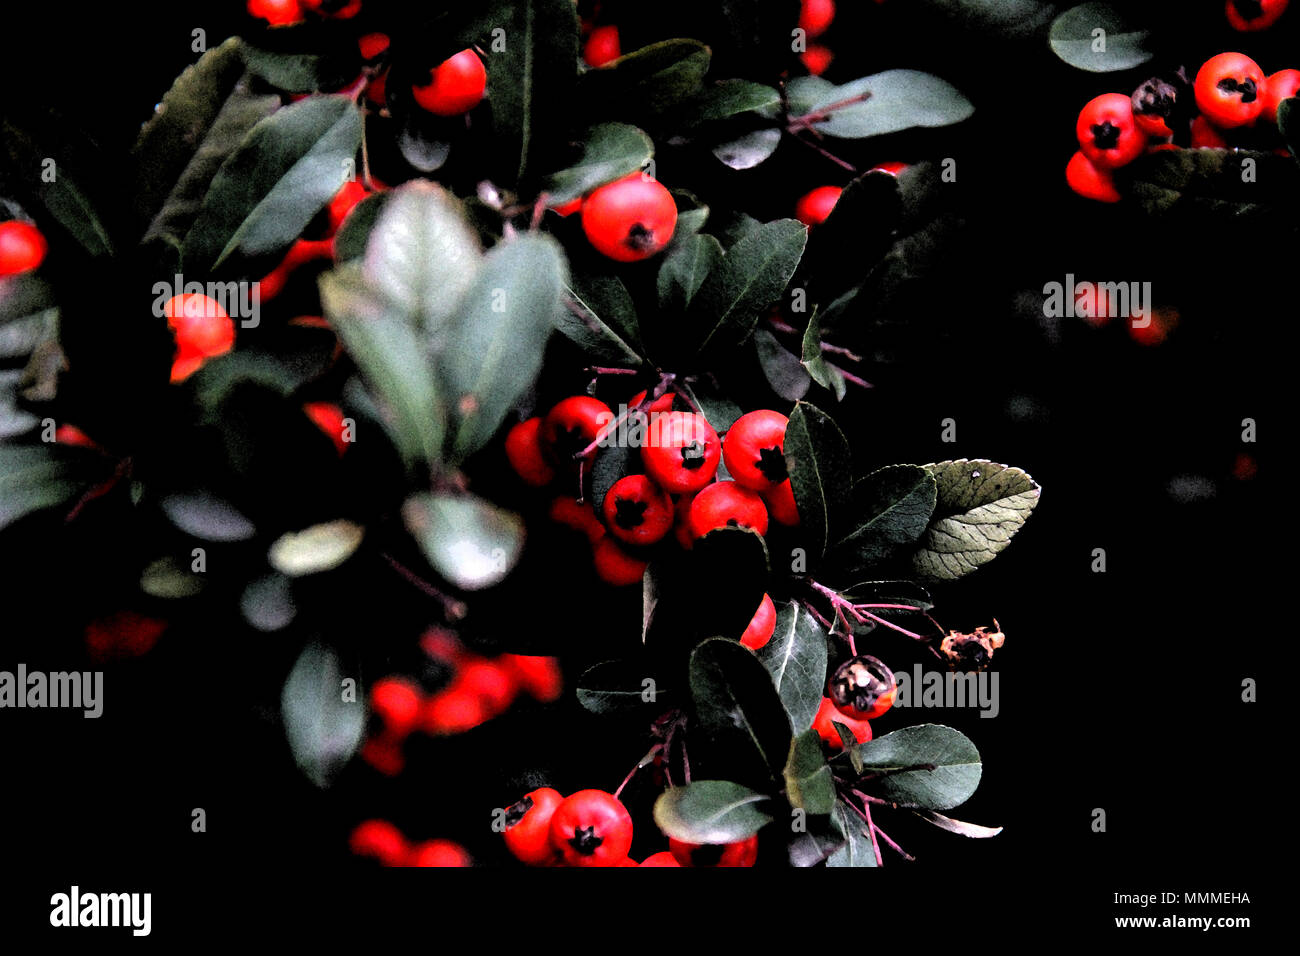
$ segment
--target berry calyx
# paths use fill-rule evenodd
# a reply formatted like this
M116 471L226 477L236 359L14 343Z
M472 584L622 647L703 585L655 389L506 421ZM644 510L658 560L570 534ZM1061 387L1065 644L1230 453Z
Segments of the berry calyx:
M621 802L611 794L602 790L589 789L576 792L561 803L554 811L550 826L550 841L553 848L561 854L565 863L571 866L614 866L627 857L632 842L633 828L631 816Z
M610 534L622 542L633 545L649 545L657 542L667 535L673 524L674 506L668 495L645 475L629 475L616 482L606 493L602 507L602 512Z
M634 174L596 189L585 200L582 209L582 226L591 245L605 256L620 262L632 262L644 260L660 252L671 240L676 227L677 209L672 195L662 184L639 173Z
M773 600L765 593L758 609L741 638L740 643L751 650L758 650L769 642L775 631L777 615Z
M812 227L820 224L828 218L843 192L841 187L828 185L815 188L807 193L797 201L795 209L795 218L807 226Z
M752 867L756 862L758 850L758 836L754 835L744 840L726 844L694 844L669 838L669 851L681 866L698 868L729 867Z
M188 293L171 298L164 307L164 313L174 334L177 349L172 368L171 381L175 383L182 381L203 365L206 360L229 352L233 347L235 335L234 324L221 304L205 295Z
M505 452L511 467L523 482L534 487L543 487L551 483L555 477L555 471L547 462L543 454L541 439L542 418L533 417L512 427L508 433L505 442Z
M422 702L419 689L408 680L398 677L387 677L375 682L371 690L371 710L382 722L387 733L395 737L404 737L414 730L420 718Z
M1194 93L1197 105L1208 120L1221 129L1230 129L1253 124L1261 113L1263 106L1260 94L1264 79L1261 69L1251 58L1239 53L1230 52L1216 55L1205 62L1197 73L1194 85Z
M843 749L843 741L833 723L839 723L847 727L852 733L858 744L872 740L872 730L868 721L852 719L840 712L828 697L823 697L812 727L830 748L837 751Z
M614 414L605 403L589 396L572 396L557 403L544 418L541 428L541 439L543 451L555 464L571 464L576 456L588 448L615 419Z
M41 265L48 251L48 244L42 233L32 224L17 220L12 220L0 223L0 277L14 275L35 270Z
M1067 183L1074 192L1085 198L1108 203L1118 202L1122 197L1115 186L1109 170L1101 169L1094 165L1082 151L1076 151L1067 165L1066 172Z
M769 491L788 479L788 475L783 446L788 417L773 410L758 410L741 416L728 430L722 441L722 454L727 470L738 484L758 492Z
M503 837L507 850L519 860L529 866L541 866L551 864L557 855L549 840L551 820L556 810L564 801L563 795L557 790L548 787L533 790L507 809L505 813Z
M894 673L879 659L869 655L859 655L839 666L828 681L827 696L841 714L854 720L865 721L880 716L893 706L897 687Z
M641 449L642 460L648 475L663 489L673 494L694 493L713 481L721 456L721 443L715 431L702 416L692 412L671 411L660 415L651 422L648 442Z
M755 492L732 481L720 481L710 485L699 492L692 503L688 517L691 533L697 539L716 529L731 527L751 529L761 535L766 535L768 527L768 513L762 498Z
M1099 95L1085 105L1076 122L1076 133L1081 151L1099 169L1113 169L1127 164L1141 155L1145 147L1145 136L1138 127L1134 116L1131 98L1122 94L1113 93Z
M472 49L466 49L444 61L431 71L431 79L428 84L413 87L412 94L417 104L427 111L440 116L454 116L466 113L475 107L482 101L486 87L487 74L482 62Z
M621 47L618 27L613 25L605 25L593 29L583 48L583 58L587 65L594 68L602 67L621 57Z

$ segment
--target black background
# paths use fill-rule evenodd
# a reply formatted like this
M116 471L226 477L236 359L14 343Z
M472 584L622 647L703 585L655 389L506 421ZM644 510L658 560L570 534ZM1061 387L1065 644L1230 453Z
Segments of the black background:
M807 886L851 904L856 893L1000 930L1058 914L1082 929L1110 923L1112 893L1202 889L1250 890L1253 916L1264 896L1261 867L1287 809L1271 803L1283 737L1273 727L1285 633L1268 612L1279 597L1268 570L1287 533L1267 526L1262 479L1234 479L1233 461L1244 450L1268 473L1266 447L1282 426L1272 400L1282 331L1293 318L1294 228L1249 232L1207 219L1197 232L1150 223L1136 208L1086 203L1063 187L1077 109L1098 92L1129 91L1152 72L1235 48L1253 55L1267 73L1295 63L1297 11L1266 36L1242 38L1226 28L1220 3L1154 4L1156 62L1121 75L1075 72L1039 43L927 27L892 0L844 7L827 41L836 50L835 81L899 65L946 77L976 104L975 118L958 129L873 141L855 161L956 157L963 230L895 345L898 359L866 370L876 386L832 410L853 441L859 471L892 462L980 456L1025 467L1044 487L1041 503L1021 535L994 565L937 592L939 621L966 631L997 617L1008 639L997 659L1002 693L1000 716L925 714L970 733L984 756L983 784L957 817L1007 828L997 840L971 841L904 823L888 830L919 858L863 877L789 874L741 885L748 900ZM159 927L215 918L200 890L251 894L255 910L317 892L419 898L398 876L368 872L346 854L346 834L359 818L390 817L415 838L455 836L485 865L506 862L488 826L490 808L508 804L534 770L563 789L614 786L645 748L637 733L562 707L516 711L452 742L415 746L408 775L387 782L356 765L330 795L317 792L294 771L273 713L280 682L296 651L239 627L235 618L178 624L145 660L108 669L106 716L91 722L69 713L8 711L2 716L5 865L31 874L1 908L12 927L45 925L49 894L70 886L151 890ZM244 26L241 17L154 3L94 5L56 22L38 5L9 6L0 25L4 108L90 131L110 159L106 179L174 75L192 59L189 30L202 25L212 43ZM42 525L6 534L4 667L82 667L79 622L109 604L119 558L102 540L53 539ZM579 631L578 641L625 639L577 554L533 553L500 624L536 634ZM1155 283L1156 303L1178 308L1181 325L1160 348L1130 342L1119 322L1099 331L1068 319L1049 335L1040 312L1043 285L1070 275ZM780 175L735 174L733 187L760 219L788 215L797 195L845 175L795 144L782 146ZM376 614L388 587L403 605L410 596L380 580L355 606L338 597L336 624L398 667L410 657L406 611ZM554 882L515 871L428 876L445 910L556 893ZM692 35L693 4L654 3L659 36ZM1207 499L1180 504L1167 491L1174 477L1205 476L1216 491ZM582 390L577 371L544 380L542 399ZM583 892L630 905L634 891L586 880ZM560 590L539 568L572 558L571 588ZM1258 419L1262 446L1242 446L1241 421ZM1240 703L1244 677L1260 680L1261 704ZM190 810L207 809L208 834L190 833ZM360 905L330 918L363 925L370 918ZM880 734L915 719L898 712L877 722ZM1108 572L1091 573L1092 549L1106 549ZM956 419L957 443L940 441L942 419ZM1091 832L1092 809L1106 809L1107 833ZM672 184L671 156L663 156L659 177ZM103 322L127 319L107 300Z

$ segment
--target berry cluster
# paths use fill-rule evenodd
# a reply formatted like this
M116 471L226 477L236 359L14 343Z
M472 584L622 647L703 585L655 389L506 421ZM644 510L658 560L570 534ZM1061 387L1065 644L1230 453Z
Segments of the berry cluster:
M462 846L452 840L434 839L416 843L409 841L399 828L390 822L380 819L370 819L358 824L350 834L349 845L354 855L391 867L473 867L473 860Z
M404 743L411 734L420 731L435 737L464 733L506 712L522 692L542 703L551 703L561 696L564 687L557 660L551 657L504 654L492 659L469 651L450 632L434 629L425 634L420 644L437 674L438 689L428 694L418 682L402 676L389 676L373 683L369 701L377 726L360 751L363 759L379 772L395 777L405 767Z
M1190 84L1181 68L1170 78L1155 77L1142 83L1132 94L1105 93L1086 103L1075 124L1079 148L1066 167L1067 184L1082 197L1104 202L1118 202L1121 197L1111 174L1146 153L1189 146L1195 148L1232 148L1244 143L1268 145L1284 155L1286 151L1269 125L1276 126L1279 104L1300 92L1300 70L1285 69L1267 76L1253 59L1241 53L1223 52L1205 61Z

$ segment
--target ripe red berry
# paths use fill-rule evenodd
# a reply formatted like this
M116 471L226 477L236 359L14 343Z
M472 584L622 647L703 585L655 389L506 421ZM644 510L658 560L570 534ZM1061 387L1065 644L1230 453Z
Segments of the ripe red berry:
M556 404L544 418L541 428L542 449L549 459L559 465L571 465L576 455L588 448L615 419L614 414L605 403L589 396L580 395L567 398Z
M82 429L75 425L65 423L56 428L54 438L56 443L80 447L99 449L99 445L85 433Z
M356 16L361 10L361 0L302 0L303 6L331 19L350 19Z
M755 492L732 481L720 481L707 486L696 495L688 516L691 533L697 539L716 529L730 527L749 528L764 536L768 531L768 513L762 498Z
M681 867L681 865L671 851L660 851L646 858L639 865L645 867Z
M442 839L434 839L418 844L411 849L407 865L414 867L473 867L472 859L464 848L453 841Z
M557 700L563 692L563 678L557 659L550 656L503 654L498 660L499 664L511 671L518 686L539 702L548 703Z
M672 392L667 392L649 404L642 412L648 415L667 413L672 410L674 396ZM646 398L647 392L642 390L630 398L625 405L629 409L636 409Z
M834 19L836 11L834 0L802 0L801 8L798 26L805 31L806 35L810 38L819 36L829 28Z
M555 213L562 217L566 217L581 211L583 200L582 196L556 206L550 207Z
M1122 198L1115 186L1109 170L1099 169L1080 151L1076 151L1067 165L1066 172L1067 183L1074 192L1085 198L1103 202L1117 202Z
M616 25L606 25L594 28L583 47L583 58L587 65L594 68L602 67L621 57L621 49L619 31Z
M410 681L400 677L388 677L376 681L371 690L371 710L381 719L388 734L398 737L406 736L416 727L421 715L422 697L418 688Z
M1242 32L1252 32L1266 29L1274 24L1287 9L1290 0L1227 0L1225 10L1228 21L1232 28Z
M440 116L454 116L464 114L478 105L484 97L487 75L482 62L472 49L466 49L448 59L432 70L431 81L425 85L412 87L413 96L418 105L430 112Z
M185 294L170 299L163 308L175 338L177 350L172 368L171 381L175 383L183 380L198 369L207 359L229 352L233 346L235 334L234 324L220 303L203 294Z
M364 185L360 181L350 180L343 185L328 206L329 234L333 235L339 228L347 216L356 205L369 194Z
M815 76L821 76L830 66L834 59L834 52L828 47L822 44L812 43L807 45L805 50L799 54L799 59L810 75Z
M552 816L550 828L550 842L569 866L607 866L616 864L627 856L632 842L633 826L630 815L622 803L611 794L600 790L588 789L576 792L561 803Z
M555 477L555 471L546 461L543 455L541 439L542 418L533 417L512 427L508 433L505 442L505 453L512 468L522 481L533 487L543 487L551 483Z
M464 733L482 724L490 717L482 698L471 689L460 687L448 687L426 699L422 715L422 726L428 734L445 736Z
M770 517L779 524L790 527L799 526L800 520L791 482L787 480L761 495L768 509Z
M641 450L642 460L648 475L663 489L673 494L693 493L713 481L721 455L721 444L715 431L702 416L691 412L672 411L653 418L650 426L648 440Z
M765 593L758 609L741 638L740 643L751 650L757 650L766 645L774 634L777 616L773 600Z
M826 220L843 192L842 188L830 185L814 188L798 200L795 209L795 218L809 227L818 225Z
M828 681L827 695L840 713L854 720L871 720L883 714L893 705L897 686L893 672L880 660L869 655L859 655L839 666Z
M837 722L849 728L858 743L864 743L872 740L872 730L868 721L854 720L839 712L831 700L827 697L823 697L817 714L813 722L812 727L832 750L842 750L843 743L838 732L832 722Z
M647 259L666 247L674 234L677 218L677 207L671 194L662 184L637 172L629 176L598 188L587 197L582 208L582 223L585 234L593 247L606 256L620 262L632 262Z
M1253 124L1260 114L1263 106L1260 95L1264 80L1261 69L1251 58L1239 53L1230 52L1216 55L1205 62L1197 73L1194 85L1194 92L1197 106L1209 121L1221 129L1230 129Z
M348 439L348 430L344 414L339 406L330 402L311 402L303 405L304 412L331 441L341 457L345 453L350 443Z
M410 854L410 847L407 840L396 826L384 820L368 820L356 825L349 838L349 846L352 854L373 859L385 866L402 866Z
M48 245L42 233L31 223L15 220L0 223L0 277L13 275L34 270L40 266L44 259L48 250Z
M604 582L613 586L628 586L641 583L648 563L629 554L608 536L593 543L593 564L598 577Z
M1194 148L1228 148L1228 143L1221 131L1216 127L1204 116L1197 116L1190 125L1190 146Z
M359 752L360 758L378 772L389 777L397 777L405 767L405 755L402 748L403 738L397 738L387 734L380 734L366 739Z
M694 498L692 493L679 496L674 507L674 535L679 545L685 550L693 550L694 539L691 535L689 524L689 511Z
M1300 91L1300 70L1286 68L1267 77L1261 95L1261 117L1271 123L1276 123L1278 107L1282 101L1296 96Z
M391 42L387 34L377 32L364 35L358 38L358 48L363 60L370 61L375 59L388 50Z
M503 838L508 851L522 862L530 866L540 866L550 864L556 857L556 851L550 842L550 824L555 811L564 802L564 796L557 790L547 787L531 791L505 811Z
M1076 133L1081 151L1097 168L1112 169L1128 164L1141 155L1145 147L1145 136L1137 125L1133 113L1131 97L1112 92L1095 97L1081 110L1076 125Z
M620 541L633 545L651 545L662 539L672 527L674 506L668 495L645 475L629 475L616 482L606 493L602 507L605 522L611 534Z
M590 501L578 502L567 496L559 496L552 501L549 511L549 518L557 523L583 533L594 544L607 534L606 528L597 516Z
M284 26L300 23L304 20L302 5L298 0L248 0L246 7L249 15L265 20L271 26Z
M758 492L769 491L788 479L783 447L788 418L779 412L768 410L758 410L741 416L728 430L722 441L722 456L727 469L733 479L742 486Z
M752 867L756 862L758 850L758 836L754 835L744 840L726 844L693 844L669 838L670 852L682 867Z

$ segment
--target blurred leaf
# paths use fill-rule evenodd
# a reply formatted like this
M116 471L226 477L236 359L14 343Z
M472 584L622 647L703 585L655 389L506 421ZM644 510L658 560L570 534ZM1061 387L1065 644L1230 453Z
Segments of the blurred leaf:
M1150 60L1153 54L1143 48L1150 31L1133 26L1123 15L1106 3L1091 2L1075 6L1056 17L1051 26L1049 36L1050 46L1059 58L1071 66L1091 72L1110 72L1131 69ZM1097 29L1104 31L1100 37L1093 34Z
M437 171L445 165L450 157L452 144L441 137L450 133L447 127L422 114L410 113L405 117L405 121L396 138L397 146L403 157L413 168L426 175Z
M342 686L344 675L337 655L331 650L316 643L306 647L296 661L284 685L281 696L281 712L291 751L298 766L315 785L325 789L349 761L362 741L366 719L366 710L362 699L344 702Z
M824 554L850 498L851 450L842 432L830 417L811 404L799 402L791 414L784 444L785 457L804 538L812 550L812 557L817 560Z
M806 395L811 385L811 378L800 358L789 351L765 328L757 328L753 336L761 369L773 392L787 401L798 401Z
M293 597L290 580L283 575L273 572L250 582L245 588L240 599L240 609L246 621L254 628L263 632L274 632L287 627L298 613Z
M787 796L793 806L805 810L808 814L822 816L831 814L836 801L836 792L831 769L823 755L821 738L816 730L808 729L793 738L784 775Z
M15 127L6 120L0 119L0 145L18 168L30 172L30 182L38 198L50 215L92 257L108 256L113 254L113 242L91 203L66 169L64 150L56 151L47 143L38 143L26 132ZM46 177L47 170L53 172L52 180Z
M752 836L773 819L766 810L772 799L766 795L728 781L716 780L696 780L686 785L670 788L660 795L655 803L653 813L655 823L664 834L673 839L696 844L722 844L742 841Z
M517 562L524 544L524 525L519 516L476 496L444 493L420 493L408 498L402 509L404 523L435 571L454 586L463 590L478 590L501 583Z
M844 802L840 801L836 803L832 813L833 824L846 839L846 843L828 858L827 867L874 867L878 865L871 839L865 834L866 822L849 808Z
M974 112L974 107L956 88L941 78L916 70L896 69L858 79L827 92L813 104L809 112L822 111L841 102L866 94L866 100L832 110L826 118L812 122L812 128L828 136L843 138L865 138L898 132L917 127L941 127L964 121Z
M721 80L680 105L674 112L673 121L681 129L690 129L705 123L728 119L747 112L767 109L779 105L780 99L778 91L770 86L740 79Z
M222 165L213 180L194 224L182 244L182 258L187 271L204 272L222 269L236 256L252 258L280 253L299 237L314 216L333 198L348 177L361 139L361 117L356 105L344 96L313 96L281 109L257 124Z
M292 578L332 570L347 560L360 545L365 533L365 527L346 520L337 520L311 526L301 531L284 534L271 545L268 555L270 565L278 572Z
M24 373L24 369L0 369L0 441L10 439L30 431L40 424L41 418L18 406L18 390Z
M277 89L292 93L307 93L340 87L357 75L361 62L359 51L355 56L341 56L336 53L328 54L289 52L261 49L244 42L242 49L244 61L249 71Z
M843 574L854 575L899 556L925 533L936 505L937 493L935 480L926 469L910 465L896 465L879 469L854 484L849 518L843 535L832 548L831 557Z
M764 128L751 131L713 146L711 150L716 158L728 167L738 170L746 170L757 166L769 158L777 150L781 140L781 131L774 128Z
M167 518L181 531L198 539L215 542L233 542L247 540L255 536L256 530L252 522L228 502L204 491L190 494L172 494L162 499L160 506Z
M0 277L0 325L22 319L27 319L51 310L56 304L53 288L44 280L32 273L22 273L17 275Z
M193 572L184 563L173 557L168 556L154 561L144 569L140 581L141 590L152 597L169 600L182 599L196 595L203 590L205 582L203 576Z
M684 312L709 273L723 257L724 253L721 245L713 236L696 233L672 249L662 260L657 279L658 296L660 309L665 311Z
M827 632L805 607L793 601L779 605L774 634L767 644L754 653L769 672L794 729L799 733L811 727L824 696L827 677Z
M619 123L604 123L589 129L584 136L582 156L575 164L548 177L544 188L553 204L561 204L585 195L600 186L642 169L654 156L654 144L645 133L633 126Z
M919 809L913 809L913 813L943 830L971 838L990 838L998 835L1003 831L1002 827L987 827L953 819L929 810Z
M934 810L945 810L964 803L977 789L982 773L980 756L973 743L963 734L949 727L935 724L923 724L903 728L859 745L857 752L867 773L889 771L889 775L868 780L861 785L872 794L899 805ZM904 770L921 764L934 765L935 769Z
M579 93L598 116L606 111L637 117L653 117L698 94L710 64L710 51L704 44L692 39L669 39L642 47L622 57L605 67L588 71L580 78Z
M1028 474L1019 469L987 461L962 459L924 466L934 478L937 486L937 505L929 526L913 559L914 570L925 580L954 580L990 561L1005 548L1039 501L1040 488Z
M45 445L16 445L0 443L0 530L34 512L58 506L70 505L86 485L102 476L103 466L100 456L74 452Z
M532 385L541 366L544 348L567 281L567 265L560 244L545 234L530 233L502 242L486 256L476 278L447 324L444 348L439 355L439 368L455 418L454 455L459 461L488 444L521 394Z
M935 9L955 21L950 27L964 31L977 31L995 35L999 37L1026 37L1044 27L1056 11L1055 5L1037 0L912 0L918 7Z
M364 255L372 232L394 191L385 190L367 195L350 212L338 230L334 238L334 251L335 261L340 264L360 258Z
M834 83L816 76L801 76L791 79L786 86L786 93L790 116L804 115L812 111L817 104L835 102L834 95L837 88ZM773 108L764 112L772 118L776 118L780 112Z

